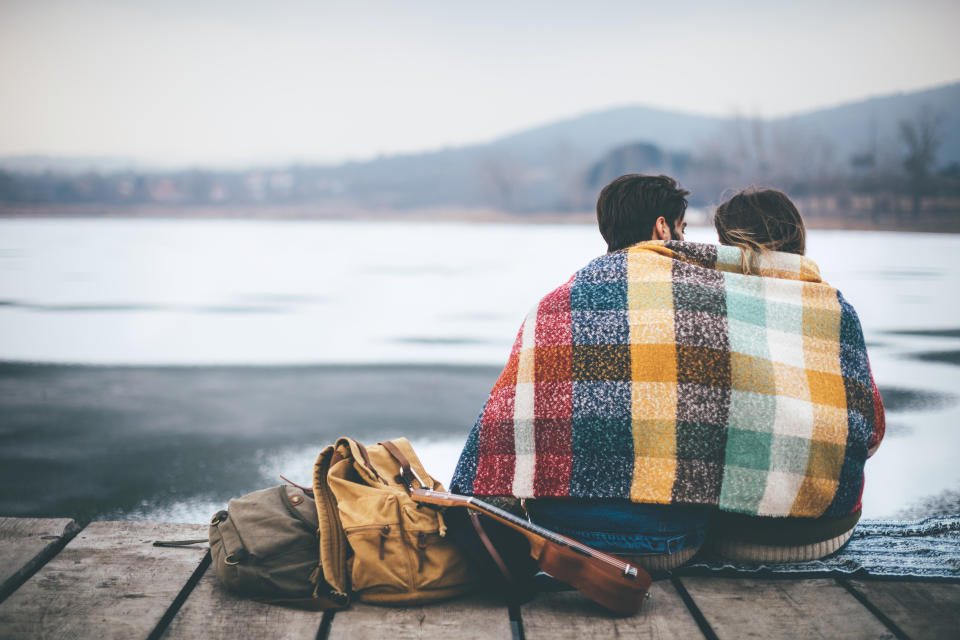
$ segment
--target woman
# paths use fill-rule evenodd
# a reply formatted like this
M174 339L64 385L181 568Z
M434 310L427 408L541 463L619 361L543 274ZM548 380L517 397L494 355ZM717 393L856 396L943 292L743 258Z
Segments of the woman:
M710 541L721 554L732 559L747 562L800 562L820 558L839 549L849 539L861 513L859 498L851 512L842 514L833 513L817 518L765 517L717 511L710 525ZM741 249L741 270L747 274L757 274L762 263L779 252L803 256L806 248L805 224L797 208L783 192L774 189L751 187L738 193L717 207L714 223L721 244ZM869 389L874 397L876 426L868 444L867 456L872 455L883 437L884 427L882 401L871 376Z
M799 212L789 198L782 191L766 188L749 188L738 193L717 207L714 219L714 224L721 244L738 247L743 251L743 271L749 273L756 270L750 266L765 252L778 251L799 255L805 255L806 239L805 226Z

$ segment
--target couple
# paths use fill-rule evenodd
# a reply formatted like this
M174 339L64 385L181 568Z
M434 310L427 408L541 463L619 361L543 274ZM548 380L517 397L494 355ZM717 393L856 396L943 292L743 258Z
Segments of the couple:
M728 559L750 562L795 562L823 557L845 544L859 518L865 460L878 446L884 430L883 405L873 380L858 316L839 292L821 280L817 265L805 256L804 220L786 195L773 189L748 189L718 206L714 220L721 245L683 242L687 193L670 177L633 174L617 178L601 191L597 204L598 224L609 249L539 301L523 322L506 364L465 444L450 488L455 493L520 500L526 515L534 522L651 570L673 568L690 559L707 540Z

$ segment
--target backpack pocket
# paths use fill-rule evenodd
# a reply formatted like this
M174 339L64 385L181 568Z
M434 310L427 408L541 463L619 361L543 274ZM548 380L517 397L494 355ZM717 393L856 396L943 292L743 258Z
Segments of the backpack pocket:
M350 578L350 588L362 599L383 595L403 593L409 590L411 576L409 554L405 548L399 517L397 496L395 492L376 489L358 484L350 487L353 496L352 500L338 502L340 517L351 554L347 561L347 567Z
M405 540L408 548L414 552L412 578L412 584L415 590L423 591L425 596L432 590L437 600L467 591L471 588L472 580L459 548L450 537L441 535L437 513L430 508L414 503L409 499L402 506L402 516Z
M410 582L410 568L406 548L397 522L390 524L364 526L346 530L347 539L353 554L348 561L348 568L351 579L351 587L361 600L376 599L376 595L387 596L408 592Z
M217 512L208 530L213 567L220 581L231 590L251 595L280 596L292 598L311 597L320 575L319 561L316 543L316 526L311 518L315 510L312 499L292 487L281 486L256 492L231 501L228 510Z

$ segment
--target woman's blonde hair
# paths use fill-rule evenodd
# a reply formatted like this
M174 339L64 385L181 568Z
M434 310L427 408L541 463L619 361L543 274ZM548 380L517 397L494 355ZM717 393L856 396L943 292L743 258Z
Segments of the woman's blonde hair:
M779 251L804 255L806 235L803 219L792 201L781 191L770 188L750 187L739 192L718 206L714 216L714 224L721 244L739 247L742 251L741 263L744 273L750 274L756 266L758 257L767 251Z

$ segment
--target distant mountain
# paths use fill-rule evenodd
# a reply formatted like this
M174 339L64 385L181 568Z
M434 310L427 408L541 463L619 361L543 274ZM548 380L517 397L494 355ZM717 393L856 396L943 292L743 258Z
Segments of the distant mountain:
M772 120L771 125L779 127L793 127L804 135L819 135L833 142L839 155L844 158L869 150L872 145L899 147L900 143L898 129L900 120L916 118L921 111L925 109L942 119L940 124L941 144L937 154L936 167L960 162L960 82L928 90L873 98L794 116Z
M737 122L738 118L705 116L638 106L629 106L595 112L541 126L500 138L478 148L508 150L522 157L535 157L547 150L568 146L598 156L614 147L630 142L641 141L654 144L665 150L697 153L699 146L714 141ZM938 154L938 166L960 161L960 82L927 90L876 97L797 115L762 120L766 125L775 130L794 129L798 134L822 136L833 143L838 154L843 156L864 150L873 142L897 143L898 121L912 118L925 108L942 117L942 144Z
M487 143L345 163L337 166L298 166L241 170L151 170L122 158L55 158L28 156L0 159L0 202L146 202L220 204L259 202L321 203L329 207L384 210L450 206L495 208L512 212L582 210L590 208L600 185L623 172L664 172L676 177L693 190L694 204L714 203L723 191L756 183L777 185L799 195L829 192L857 189L872 179L871 189L907 190L904 172L905 149L900 132L901 121L935 122L939 144L932 170L949 167L943 175L960 176L960 82L933 89L877 97L788 117L768 119L705 116L640 106L628 106L589 113L506 135ZM47 171L68 176L93 171L103 174L129 174L120 180L89 174L62 181L42 174Z
M522 157L535 157L546 151L560 147L572 147L589 156L598 157L610 149L628 142L641 141L656 145L663 149L693 151L699 143L716 135L722 128L727 119L658 109L642 106L629 106L595 112L548 124L500 138L487 145L487 149L508 150Z
M367 205L404 207L455 204L467 206L484 205L519 211L584 207L585 181L597 163L605 162L605 155L620 147L640 143L658 146L671 161L659 165L638 165L634 170L676 172L677 157L693 156L678 178L697 181L697 159L708 154L742 156L747 152L734 146L755 146L763 139L765 158L753 158L757 169L744 162L739 180L726 186L740 186L764 179L763 163L796 164L798 171L813 172L813 161L821 171L838 172L849 170L852 156L870 153L898 166L902 152L898 122L915 118L925 109L940 118L940 143L935 164L936 168L960 162L960 82L936 89L878 97L789 117L760 120L731 117L722 118L634 106L599 111L521 131L486 143L425 153L388 157L323 170L335 182L341 194L351 194ZM712 182L702 195L706 202L717 196Z
M129 171L142 170L142 165L131 158L108 156L57 156L33 154L23 154L0 157L0 169L13 172L32 174L50 172L66 174L75 174L94 171L102 173L115 173Z

